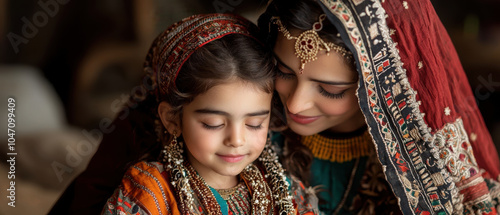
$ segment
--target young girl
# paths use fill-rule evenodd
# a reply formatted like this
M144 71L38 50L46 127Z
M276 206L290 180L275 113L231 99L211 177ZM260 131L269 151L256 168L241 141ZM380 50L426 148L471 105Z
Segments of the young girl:
M140 142L156 141L156 146L164 145L164 150L159 154L153 149L144 156L144 160L131 166L125 174L121 183L103 209L102 214L277 214L316 213L314 198L294 177L286 177L284 172L267 140L267 134L270 116L273 87L273 66L268 53L254 37L256 26L241 17L222 14L195 15L175 24L157 37L150 50L145 65L146 76L144 89L148 89L147 94L136 95L135 99L140 101L138 107L145 113L144 124L136 129L136 138ZM156 133L147 133L153 129Z

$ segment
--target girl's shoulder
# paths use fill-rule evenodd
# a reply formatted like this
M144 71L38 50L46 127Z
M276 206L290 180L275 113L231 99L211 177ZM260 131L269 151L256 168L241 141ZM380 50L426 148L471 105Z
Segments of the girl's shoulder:
M146 212L146 214L171 214L173 207L177 206L172 186L170 186L168 173L160 162L150 162L142 161L133 165L128 169L123 177L120 185L115 191L112 197L108 199L107 203L103 211L103 214L119 214L122 212L128 212L135 214L138 212Z
M168 174L164 167L162 163L158 162L153 162L141 161L131 166L126 172L122 180L121 186L123 187L123 190L132 193L137 192L137 190L141 190L160 191L165 189L169 189L168 180L169 179Z

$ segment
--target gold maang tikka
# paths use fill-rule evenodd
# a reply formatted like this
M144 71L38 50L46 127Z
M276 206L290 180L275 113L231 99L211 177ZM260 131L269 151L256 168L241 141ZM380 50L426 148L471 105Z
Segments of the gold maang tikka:
M317 55L320 50L326 50L328 56L331 50L333 50L345 57L351 53L344 48L331 42L326 42L319 37L318 33L323 27L323 22L326 18L326 14L321 14L319 17L319 21L314 23L312 29L302 32L298 37L290 35L290 33L282 23L279 17L272 17L271 19L273 23L278 25L278 30L289 40L296 40L295 45L295 55L300 59L301 63L300 70L300 74L302 74L306 63L317 60Z

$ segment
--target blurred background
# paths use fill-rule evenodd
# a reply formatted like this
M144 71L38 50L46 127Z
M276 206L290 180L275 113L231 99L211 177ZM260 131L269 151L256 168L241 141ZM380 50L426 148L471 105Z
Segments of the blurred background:
M5 129L7 122L7 97L13 97L16 101L16 174L16 208L7 206L8 173L7 158L7 136L5 132L0 133L0 214L46 214L67 185L84 169L98 146L100 129L112 120L134 87L138 85L142 74L142 62L154 37L170 25L183 18L197 13L226 12L237 13L255 22L266 6L267 0L91 0L84 1L69 0L0 0L0 103L0 128ZM464 1L439 0L432 1L457 50L475 96L488 128L498 148L500 143L500 116L498 112L500 104L500 17L497 13L500 2L493 0L478 0L474 4Z

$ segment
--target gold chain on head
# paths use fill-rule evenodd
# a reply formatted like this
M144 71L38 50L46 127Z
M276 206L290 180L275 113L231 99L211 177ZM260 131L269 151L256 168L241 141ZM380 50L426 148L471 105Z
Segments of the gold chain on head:
M295 55L301 60L300 72L302 75L306 63L317 60L317 55L320 50L326 50L328 56L331 50L333 50L345 57L351 53L344 48L331 42L326 42L322 40L319 36L317 32L323 29L323 22L326 18L326 14L321 14L319 17L319 21L314 23L312 29L303 32L297 37L291 35L290 33L282 23L279 17L272 17L271 19L273 23L278 25L278 30L289 40L296 40L295 45Z

